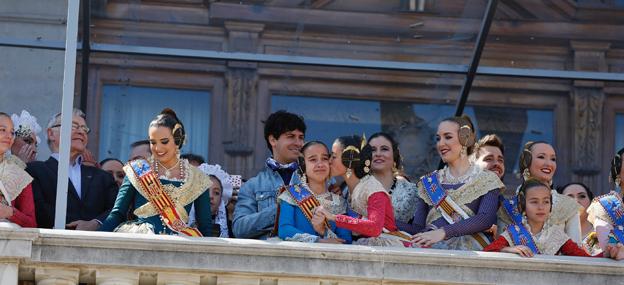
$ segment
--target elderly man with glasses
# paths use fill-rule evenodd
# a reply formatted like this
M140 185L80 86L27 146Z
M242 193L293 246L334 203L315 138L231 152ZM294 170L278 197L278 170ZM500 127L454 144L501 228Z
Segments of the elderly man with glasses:
M112 176L107 172L92 166L83 164L83 155L86 150L90 130L86 123L85 115L80 109L74 109L72 115L70 161L66 224L66 229L87 230L97 230L102 222L107 216L113 205L117 194L117 186ZM36 161L29 163L26 169L33 178L32 185L38 226L42 228L52 228L54 224L56 197L56 191L59 153L60 137L60 127L61 113L52 117L47 126L47 142L52 154L46 162Z

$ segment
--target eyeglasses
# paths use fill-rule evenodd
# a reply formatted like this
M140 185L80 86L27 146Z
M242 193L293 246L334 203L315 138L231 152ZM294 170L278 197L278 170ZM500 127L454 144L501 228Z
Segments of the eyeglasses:
M72 130L74 131L78 131L76 130L80 129L86 133L89 134L91 130L88 126L84 125L80 125L72 123ZM62 126L60 125L62 124L57 124L52 126L49 128L54 128Z

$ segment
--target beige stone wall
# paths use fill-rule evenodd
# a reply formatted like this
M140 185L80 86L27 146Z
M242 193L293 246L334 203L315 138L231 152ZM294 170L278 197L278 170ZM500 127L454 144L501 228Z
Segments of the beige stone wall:
M306 284L521 284L618 284L624 275L624 264L603 258L549 257L522 258L511 254L476 252L448 251L425 249L395 249L346 245L307 244L290 242L270 242L244 239L190 238L171 236L157 236L36 229L12 229L0 228L0 279L2 284L15 284L18 278L23 281L35 281L39 284L140 284L255 284L259 285Z

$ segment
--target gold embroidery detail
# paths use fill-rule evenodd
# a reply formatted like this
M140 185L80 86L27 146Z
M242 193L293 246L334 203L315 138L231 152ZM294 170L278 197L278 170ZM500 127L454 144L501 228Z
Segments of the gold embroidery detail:
M505 186L493 172L487 171L481 171L472 180L455 190L447 191L447 195L471 217L475 214L465 205L484 195L490 191L496 189L500 189L501 193L503 191ZM422 200L426 202L428 205L433 206L432 202L423 186L421 182L418 183L418 193ZM442 217L439 211L435 207L431 207L427 217L427 223L430 223ZM442 183L445 181L439 181Z
M176 206L176 209L179 213L183 222L188 222L188 214L184 207L194 201L210 187L212 183L209 177L195 167L185 163L188 166L185 172L187 176L185 181L181 186L177 187L170 183L167 184L163 183L164 190L169 195ZM154 208L150 202L147 203L136 209L133 213L139 217L144 218L157 215L158 211ZM126 174L133 186L141 195L147 199L147 197L138 186L139 184L137 178L129 165L123 166Z

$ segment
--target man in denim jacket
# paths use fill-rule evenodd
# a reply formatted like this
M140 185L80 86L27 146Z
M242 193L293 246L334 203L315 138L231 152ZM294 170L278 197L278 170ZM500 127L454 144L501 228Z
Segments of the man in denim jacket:
M267 159L265 169L245 183L240 190L234 213L233 226L233 234L239 238L253 238L266 239L273 228L277 212L276 197L278 188L300 180L296 177L297 162L304 139L306 128L303 117L281 110L270 115L265 122L264 135L268 147L273 155Z

